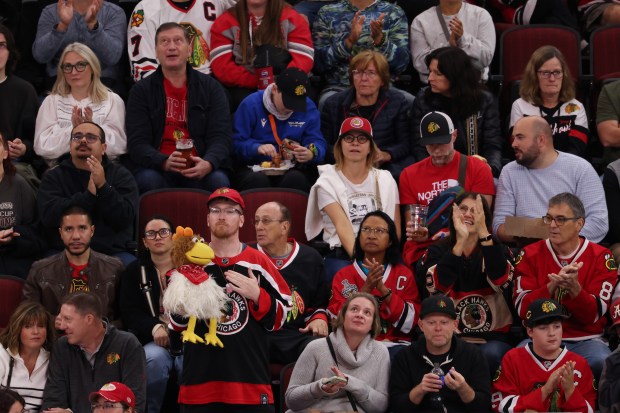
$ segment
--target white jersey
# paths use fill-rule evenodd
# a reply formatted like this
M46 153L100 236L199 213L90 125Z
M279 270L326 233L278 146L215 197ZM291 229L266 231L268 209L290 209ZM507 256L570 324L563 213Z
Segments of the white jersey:
M184 26L189 33L192 51L189 62L194 68L206 74L210 74L210 31L214 20L235 4L236 0L195 0L187 10L176 6L172 0L142 0L136 5L130 19L127 34L127 40L132 76L136 82L150 75L159 65L156 59L155 46L155 34L158 27L162 24L168 22L176 22Z

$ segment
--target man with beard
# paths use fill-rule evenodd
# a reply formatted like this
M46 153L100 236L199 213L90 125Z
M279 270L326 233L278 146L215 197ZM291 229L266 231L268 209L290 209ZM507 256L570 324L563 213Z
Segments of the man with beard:
M521 119L514 125L512 146L516 160L507 164L502 170L499 180L493 223L493 233L504 242L518 241L507 233L504 225L506 216L513 216L539 218L546 214L548 200L561 192L569 192L577 196L585 205L585 223L580 234L594 242L600 242L608 231L608 215L602 183L591 164L577 156L554 150L552 132L546 120L538 116L530 116Z
M426 148L430 156L404 169L400 177L400 199L401 205L419 204L427 206L436 197L445 190L459 185L464 186L465 191L479 193L486 198L488 204L492 205L495 188L491 169L487 163L476 156L466 157L454 149L454 143L457 137L457 132L450 117L443 112L430 112L423 117L420 123L420 134L422 143ZM428 233L414 234L410 211L407 207L404 213L407 225L407 241L404 246L403 255L404 262L410 266L416 263L431 243L438 238L439 233L429 239ZM466 162L464 183L459 183L460 168L462 161Z
M133 240L133 225L138 203L138 190L133 176L122 166L109 160L105 154L106 148L105 132L100 126L92 122L84 122L74 127L69 138L70 142L70 157L60 159L58 166L48 171L43 177L37 199L41 221L46 227L46 235L52 249L58 251L64 247L56 232L56 225L60 221L62 212L70 206L76 205L88 212L97 231L92 240L92 248L99 252L120 258L126 266L136 258L127 252L127 243Z
M95 231L95 227L88 212L77 206L72 206L62 213L59 230L60 235L65 248L63 252L35 262L32 266L24 288L24 299L40 302L51 314L58 315L64 297L72 293L80 291L89 291L97 296L102 305L104 315L110 320L116 320L118 315L115 303L115 297L119 278L122 268L122 263L116 258L95 252L90 247L91 240ZM59 327L59 319L56 326Z
M209 276L225 289L229 298L226 311L217 324L217 333L224 347L188 342L184 345L183 371L180 380L179 402L181 413L206 412L234 413L238 412L273 413L273 400L269 368L269 338L267 331L279 330L286 320L291 304L291 292L281 275L265 255L241 242L239 238L239 230L244 224L244 201L237 191L227 188L219 188L209 196L207 221L212 235L210 245L216 257L204 268ZM171 313L171 326L178 331L186 329L189 319ZM195 326L195 334L204 336L208 329L206 320L198 320Z

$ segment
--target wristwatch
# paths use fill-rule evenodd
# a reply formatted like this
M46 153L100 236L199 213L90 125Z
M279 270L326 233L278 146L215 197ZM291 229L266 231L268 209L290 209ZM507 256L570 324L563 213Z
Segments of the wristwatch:
M480 237L478 241L481 243L491 241L492 239L492 234L489 233L487 236L481 238Z

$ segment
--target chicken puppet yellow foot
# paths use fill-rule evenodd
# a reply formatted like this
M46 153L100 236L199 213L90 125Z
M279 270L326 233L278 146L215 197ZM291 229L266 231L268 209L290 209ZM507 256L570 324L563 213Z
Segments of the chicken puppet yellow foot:
M186 330L182 331L183 342L188 342L188 341L195 344L196 342L204 343L204 340L198 335L194 333L195 326L196 322L196 318L192 316L189 320L188 325Z
M213 318L209 320L209 331L206 335L205 333L205 338L204 343L208 345L216 345L221 348L225 347L221 341L217 336L217 319Z

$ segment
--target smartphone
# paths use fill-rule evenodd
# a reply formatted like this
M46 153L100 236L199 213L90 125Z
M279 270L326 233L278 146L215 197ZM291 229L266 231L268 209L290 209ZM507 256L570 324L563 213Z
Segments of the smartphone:
M343 377L337 376L331 376L333 377L326 378L322 380L322 384L327 385L331 385L335 384L339 382L347 382L347 379Z

